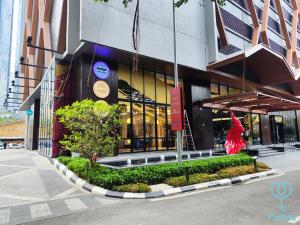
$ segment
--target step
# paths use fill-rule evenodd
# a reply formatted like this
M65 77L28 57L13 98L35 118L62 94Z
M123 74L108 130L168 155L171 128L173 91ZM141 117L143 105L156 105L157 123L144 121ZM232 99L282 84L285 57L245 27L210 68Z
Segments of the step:
M260 153L264 153L275 152L281 152L277 150L268 149L270 150L259 150Z
M264 154L259 154L259 157L264 157L275 156L284 154L287 152L276 152L272 153Z

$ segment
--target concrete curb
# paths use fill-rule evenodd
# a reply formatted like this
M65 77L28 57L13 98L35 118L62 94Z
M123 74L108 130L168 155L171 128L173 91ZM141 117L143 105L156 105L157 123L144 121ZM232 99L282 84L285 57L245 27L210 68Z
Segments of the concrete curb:
M65 179L74 183L77 187L98 195L103 195L109 197L121 198L130 199L138 199L153 198L162 197L174 194L192 191L196 190L203 189L210 187L223 186L241 183L253 179L268 176L276 173L276 169L272 169L268 171L251 174L235 177L229 179L225 179L208 182L180 187L174 188L170 188L162 191L158 191L146 193L141 193L119 192L109 190L90 184L84 180L80 178L74 173L68 169L65 165L61 164L57 159L50 159L52 164L53 164L57 171L64 175Z

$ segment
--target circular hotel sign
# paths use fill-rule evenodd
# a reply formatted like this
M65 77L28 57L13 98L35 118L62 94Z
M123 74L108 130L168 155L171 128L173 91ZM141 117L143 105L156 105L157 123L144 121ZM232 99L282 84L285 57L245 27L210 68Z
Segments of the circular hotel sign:
M98 81L94 83L93 87L93 91L95 95L99 98L105 98L109 95L110 91L110 89L108 85L105 81Z
M96 77L100 79L104 79L108 78L111 72L107 64L103 62L99 61L100 62L96 62L93 67L93 71Z

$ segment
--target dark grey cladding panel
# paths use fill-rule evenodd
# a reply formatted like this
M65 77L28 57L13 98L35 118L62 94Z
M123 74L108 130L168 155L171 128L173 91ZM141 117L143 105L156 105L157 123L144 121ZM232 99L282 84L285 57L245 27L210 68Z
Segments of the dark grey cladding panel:
M219 52L226 55L229 55L236 52L240 51L241 49L238 48L230 44L229 45L225 47L221 47L219 48Z
M225 26L229 28L247 38L251 40L252 34L252 27L233 15L222 8L221 7L221 12L224 23Z
M284 55L282 56L286 56L286 49L277 43L270 39L269 38L270 48L279 54Z

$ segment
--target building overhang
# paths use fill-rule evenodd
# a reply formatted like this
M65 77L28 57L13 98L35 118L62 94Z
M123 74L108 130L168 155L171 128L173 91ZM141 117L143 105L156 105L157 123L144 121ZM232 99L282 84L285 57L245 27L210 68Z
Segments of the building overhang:
M248 112L260 114L266 114L269 112L281 111L296 110L300 110L300 100L293 100L285 98L278 96L266 94L259 92L249 92L245 93L218 97L205 99L201 101L200 107L210 108L217 109L232 111Z
M209 64L207 67L208 70L216 70L226 72L226 70L229 66L234 67L244 68L249 73L255 77L259 84L264 85L275 85L285 83L296 82L299 78L299 71L292 69L288 64L285 58L264 45L260 44L249 49L244 52L241 51L231 55L228 57L219 61Z

